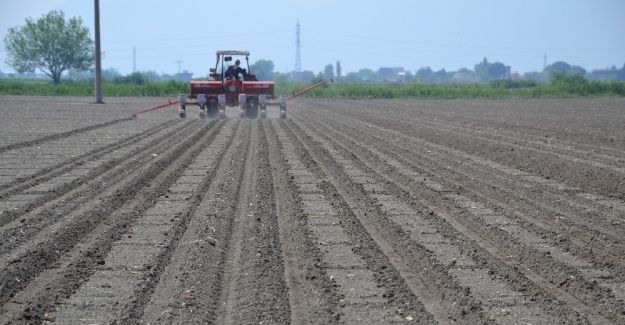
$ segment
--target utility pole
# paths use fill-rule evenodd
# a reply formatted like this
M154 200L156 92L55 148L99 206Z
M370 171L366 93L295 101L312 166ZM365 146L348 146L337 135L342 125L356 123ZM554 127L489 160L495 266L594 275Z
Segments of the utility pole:
M101 62L100 39L100 31L99 4L99 0L94 0L95 10L95 89L96 103L103 103L102 99L101 80Z
M133 47L133 73L137 72L136 71L136 47L137 46Z
M545 69L547 65L547 54L545 53L543 57L543 69Z
M178 74L182 73L181 72L181 63L184 61L179 60L175 61L178 63Z

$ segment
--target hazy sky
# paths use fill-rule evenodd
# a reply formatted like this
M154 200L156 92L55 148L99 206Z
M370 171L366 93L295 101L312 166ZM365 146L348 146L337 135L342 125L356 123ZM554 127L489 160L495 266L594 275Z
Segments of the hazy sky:
M471 68L484 57L510 65L513 71L523 72L541 70L545 52L548 62L563 60L590 70L615 65L620 68L625 62L625 0L440 0L436 1L400 0L371 1L363 0L335 0L279 1L275 0L215 1L187 0L167 1L123 0L100 0L102 35L103 67L114 67L123 73L132 72L133 47L136 47L136 70L154 70L160 73L174 73L178 71L178 59L182 68L194 72L196 77L205 75L214 64L214 52L218 49L239 49L252 51L251 60L272 59L278 71L293 70L295 62L295 24L299 18L302 28L302 69L318 72L327 64L340 60L345 73L364 67L376 69L382 66L402 66L412 71L424 66L440 69L455 70L464 67ZM51 10L63 10L68 17L81 16L93 34L93 0L0 0L0 39L4 39L9 27L23 24L27 17L37 18ZM0 51L0 72L13 71L5 62L7 55L3 45Z

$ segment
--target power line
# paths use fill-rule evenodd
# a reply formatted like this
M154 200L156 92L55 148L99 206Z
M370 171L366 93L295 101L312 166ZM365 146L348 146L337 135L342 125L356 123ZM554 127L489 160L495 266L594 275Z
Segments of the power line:
M142 38L140 39L118 40L107 41L106 43L116 44L131 43L146 43L155 42L160 43L172 41L187 41L208 40L227 39L238 38L248 36L263 36L273 34L283 34L288 30L275 30L273 31L257 32L249 33L223 34L206 36L206 34L202 35L186 37L182 38L168 38L146 39ZM254 37L255 39L258 37Z
M402 40L394 39L371 37L366 37L359 35L352 35L337 33L320 31L310 30L307 29L306 31L313 34L323 34L331 36L340 37L344 40L345 38L366 40L376 42L386 42L406 44L410 44L427 45L443 47L465 48L486 49L515 50L538 50L542 51L546 50L555 51L616 51L625 50L625 47L603 48L547 48L543 47L539 48L531 47L511 47L501 46L479 45L456 44L432 42L420 42L403 39Z

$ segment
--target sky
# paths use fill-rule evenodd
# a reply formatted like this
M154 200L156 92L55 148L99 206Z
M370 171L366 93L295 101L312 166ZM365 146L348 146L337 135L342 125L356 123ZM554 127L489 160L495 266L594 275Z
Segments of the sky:
M407 0L306 0L279 1L274 0L207 1L196 0L100 0L100 10L103 68L114 68L125 75L133 71L133 48L136 48L136 70L173 74L181 69L193 72L195 78L206 74L214 65L215 51L225 49L250 50L250 60L266 59L273 60L276 71L285 72L293 70L295 65L295 26L298 19L301 24L301 61L303 70L322 71L326 64L340 62L344 74L366 67L375 70L381 67L403 67L413 72L422 67L452 71L465 67L471 69L485 57L491 62L500 61L520 73L542 70L545 56L548 64L559 60L582 66L588 70L601 69L614 65L621 69L625 63L625 4L624 0ZM6 62L7 55L4 45L4 39L10 27L22 25L27 17L37 18L54 9L65 12L66 18L79 16L94 35L94 0L0 0L0 72L14 71Z

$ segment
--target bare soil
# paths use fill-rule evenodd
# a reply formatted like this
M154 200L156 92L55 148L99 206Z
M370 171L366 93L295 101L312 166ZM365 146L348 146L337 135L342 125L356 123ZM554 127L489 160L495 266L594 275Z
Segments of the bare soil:
M102 106L84 98L0 96L0 273L0 323L123 324L193 323L350 324L376 323L469 324L625 324L625 99L509 100L297 100L289 103L289 119L279 120L271 110L268 119L239 119L233 109L225 120L202 119L192 110L181 120L173 108L132 117L133 112L163 102L157 98L111 98Z

